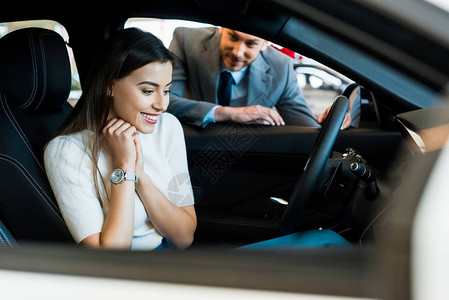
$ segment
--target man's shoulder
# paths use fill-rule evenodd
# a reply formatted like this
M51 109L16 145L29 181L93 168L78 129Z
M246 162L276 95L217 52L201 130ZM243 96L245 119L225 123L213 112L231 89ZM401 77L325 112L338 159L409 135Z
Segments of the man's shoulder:
M181 27L177 27L174 32L174 36L180 36L184 38L186 40L200 40L205 38L214 36L218 31L218 28L214 27L203 27L197 28Z
M262 57L268 62L271 62L277 64L286 64L291 63L292 59L286 55L275 49L270 46L268 46L265 50L261 52Z

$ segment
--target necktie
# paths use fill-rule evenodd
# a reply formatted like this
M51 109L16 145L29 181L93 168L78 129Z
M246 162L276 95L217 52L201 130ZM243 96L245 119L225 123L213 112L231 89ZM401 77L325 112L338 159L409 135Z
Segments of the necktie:
M220 76L220 85L217 92L218 104L219 104L223 106L229 106L231 97L232 85L234 81L233 77L232 76L229 72L225 71L223 71Z

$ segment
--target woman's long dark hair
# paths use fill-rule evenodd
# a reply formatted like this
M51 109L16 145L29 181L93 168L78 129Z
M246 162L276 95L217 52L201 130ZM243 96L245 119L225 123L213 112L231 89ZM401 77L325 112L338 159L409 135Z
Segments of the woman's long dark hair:
M148 64L154 62L159 62L164 63L169 62L174 63L175 59L174 55L164 46L160 39L148 32L135 28L130 28L119 31L108 38L98 52L91 66L90 70L86 79L83 83L83 91L82 95L72 111L59 130L56 136L65 135L76 133L84 130L88 130L94 133L88 135L89 139L85 147L86 152L89 153L92 163L92 171L97 197L102 204L97 175L99 174L98 165L98 160L101 147L101 132L107 122L108 115L112 104L112 98L108 95L116 81L127 76L135 70ZM105 183L102 180L103 188Z

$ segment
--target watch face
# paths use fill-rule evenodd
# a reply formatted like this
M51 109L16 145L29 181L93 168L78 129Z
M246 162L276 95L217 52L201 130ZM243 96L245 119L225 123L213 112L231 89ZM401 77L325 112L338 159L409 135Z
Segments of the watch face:
M114 170L113 170L110 176L110 180L114 183L117 184L124 180L124 171L120 169L116 169Z

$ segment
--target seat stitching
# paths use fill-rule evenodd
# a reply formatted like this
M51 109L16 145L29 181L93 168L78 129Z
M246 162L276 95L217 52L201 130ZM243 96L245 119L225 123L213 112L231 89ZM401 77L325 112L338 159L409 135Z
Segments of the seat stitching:
M38 76L36 56L34 44L32 39L32 35L31 31L28 35L28 40L30 48L31 55L33 68L33 86L31 94L29 98L25 103L20 106L21 110L29 106L32 102L37 92L38 84Z
M44 190L37 182L32 176L20 162L14 158L6 154L2 153L0 153L0 158L1 160L2 156L6 157L15 162L21 167L23 168L21 169L19 168L25 176L27 174L23 173L26 172L31 179L33 180L34 184L36 184L39 189L42 197L46 198L46 201L49 201L49 204L52 206L56 205L51 201L50 197L46 194ZM6 160L4 157L3 160ZM33 183L30 181L29 179L30 183Z
M52 36L50 34L42 33L39 36L39 41L41 56L42 56L43 82L42 93L40 99L35 107L36 107L40 106L46 94L47 90L47 71L46 58L44 44L43 39L44 35L48 35Z
M41 169L44 170L44 169L37 158L36 157L33 150L32 149L29 142L26 138L26 136L20 127L20 126L9 108L9 107L4 96L2 98L0 94L0 101L5 112L8 118L13 125L16 130L23 141Z
M3 161L9 162L16 166L28 181L39 194L45 201L45 202L61 221L65 224L64 220L60 217L59 213L55 210L55 205L49 198L42 188L36 181L33 177L24 167L20 162L13 158L5 154L1 153L0 154L0 160L5 160Z

